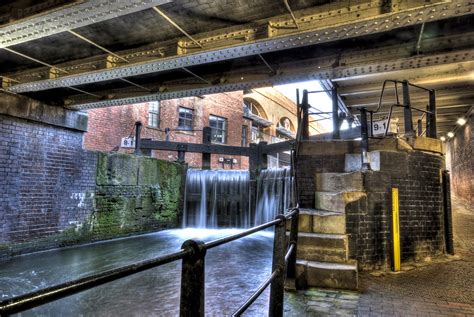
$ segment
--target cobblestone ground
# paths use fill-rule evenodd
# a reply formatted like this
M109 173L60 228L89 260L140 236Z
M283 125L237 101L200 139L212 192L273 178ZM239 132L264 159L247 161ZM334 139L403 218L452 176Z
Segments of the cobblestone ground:
M456 257L449 256L426 263L402 266L403 272L397 274L389 273L372 275L364 272L359 274L359 292L338 291L318 289L314 288L296 293L288 293L286 299L286 310L285 315L290 316L434 316L474 316L474 209L468 209L453 199L453 215Z

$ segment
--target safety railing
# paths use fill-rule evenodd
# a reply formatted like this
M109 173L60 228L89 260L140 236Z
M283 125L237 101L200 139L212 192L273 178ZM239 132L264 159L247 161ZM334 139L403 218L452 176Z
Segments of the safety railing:
M24 311L125 277L178 260L182 260L180 311L180 316L204 316L205 309L204 290L204 283L205 275L204 266L206 251L271 227L275 226L274 244L272 266L272 273L242 305L235 311L234 316L239 316L246 311L267 287L271 285L270 293L269 316L283 316L284 281L286 275L290 278L295 278L296 252L297 247L299 208L290 208L286 214L278 215L275 220L254 227L233 235L206 242L195 240L188 240L183 243L180 251L152 259L136 263L60 284L5 300L0 302L0 316L6 316ZM286 220L291 220L291 225L289 241L286 237Z
M359 108L360 113L361 131L361 147L362 169L370 169L370 163L368 158L369 146L369 138L376 138L373 133L374 120L373 115L379 113L383 104L387 83L393 83L394 87L395 103L391 105L388 114L388 118L382 138L387 136L391 123L393 111L394 107L399 107L403 108L404 120L404 136L414 136L415 132L413 125L413 119L412 110L422 113L422 116L417 121L417 136L425 135L428 137L437 138L436 117L436 97L434 89L430 89L413 84L407 81L389 80L384 80L377 107L373 110L366 107ZM410 97L410 87L424 91L428 94L426 110L414 107ZM403 102L400 101L399 86L401 85L402 89L402 98ZM426 118L426 127L423 131L422 120Z

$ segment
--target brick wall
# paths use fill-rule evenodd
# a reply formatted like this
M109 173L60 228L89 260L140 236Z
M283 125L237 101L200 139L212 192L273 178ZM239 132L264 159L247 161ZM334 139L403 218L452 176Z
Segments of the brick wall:
M250 132L251 122L243 117L242 100L242 92L234 92L208 95L200 97L193 97L160 101L160 120L159 127L155 128L148 126L148 103L89 110L89 129L85 136L85 148L93 150L131 152L131 150L119 149L121 138L134 134L133 130L135 122L140 120L143 124L142 138L149 138L157 140L166 140L165 128L170 128L169 140L177 142L202 143L202 130L205 126L209 126L209 114L227 118L227 128L226 145L241 146L242 142L242 125L249 126L247 145L250 141ZM193 131L178 131L178 110L180 106L193 110ZM198 153L186 153L185 160L192 167L202 167L202 155ZM177 160L177 152L165 151L153 151L152 156L162 159L172 161ZM232 156L237 159L238 163L234 165L234 169L248 169L248 157ZM211 168L223 168L218 161L219 155L211 155ZM227 164L224 168L231 168Z
M471 115L464 126L457 129L455 136L447 142L447 167L451 174L451 190L453 195L461 199L465 203L470 206L474 205L474 140L474 116Z
M23 253L60 246L80 243L177 226L183 178L183 170L181 165L149 158L120 154L106 154L82 150L83 132L51 125L8 116L0 115L0 258Z
M373 269L388 268L390 259L391 187L399 187L401 254L402 262L416 261L442 254L444 250L444 232L441 172L444 168L444 159L440 154L409 150L404 151L380 151L380 171L363 172L363 177L365 196L347 205L345 212L347 233L349 234L350 256L357 260L361 269ZM356 144L347 142L313 142L300 147L302 154L298 161L298 189L302 207L314 208L314 173L344 172L344 153L358 153Z
M0 224L1 228L0 233L1 242L21 242L46 236L57 232L67 227L69 222L82 221L86 216L87 211L91 209L92 203L90 195L94 188L95 182L95 157L93 153L89 153L82 150L82 133L66 129L6 116L0 116L0 136L1 140L0 169L0 183L4 189L0 191Z

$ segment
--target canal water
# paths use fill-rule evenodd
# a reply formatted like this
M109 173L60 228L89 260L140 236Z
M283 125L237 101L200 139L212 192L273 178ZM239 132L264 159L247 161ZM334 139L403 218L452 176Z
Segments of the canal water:
M201 229L177 229L71 248L37 253L14 258L0 264L0 295L2 300L73 279L148 259L179 250L182 243L187 239L196 238L206 241L240 232L238 229L205 230ZM181 260L112 282L96 288L39 307L21 314L23 316L177 316L179 311ZM271 263L273 243L273 235L269 232L262 232L209 250L206 257L206 316L228 316L240 306L243 302L271 272ZM249 310L248 316L259 316L266 315L268 307L268 289Z

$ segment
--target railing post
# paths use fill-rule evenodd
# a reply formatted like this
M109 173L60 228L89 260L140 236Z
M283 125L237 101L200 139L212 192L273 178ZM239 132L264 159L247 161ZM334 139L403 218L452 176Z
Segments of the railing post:
M280 215L275 218L281 220L281 222L275 226L272 267L272 272L278 270L277 275L271 284L270 295L269 316L274 317L279 317L283 316L284 290L285 269L286 231L286 218L282 215Z
M360 119L361 127L361 141L360 145L361 149L361 164L362 170L370 170L369 149L368 131L367 118L367 111L365 108L361 108L360 111L361 115Z
M417 121L417 136L422 136L423 132L423 128L422 121L423 120L419 119Z
M192 240L187 240L182 244L182 249L190 248L192 249L192 253L183 258L182 264L181 285L180 310L180 317L192 317L196 316L203 317L205 309L205 258L206 250L203 248L204 242Z
M437 117L436 110L436 95L435 90L430 90L429 95L429 106L426 123L427 127L426 126L427 131L426 136L432 138L437 138L437 134L436 117Z
M338 111L338 102L337 87L334 85L332 89L332 111L333 131L333 139L339 139L340 137L340 125Z
M444 170L442 174L443 188L443 199L444 215L445 237L446 252L449 254L454 255L453 234L452 212L451 205L450 181L450 175L448 170Z
M404 106L404 118L405 136L414 136L412 117L411 104L409 90L409 84L407 80L404 80L402 83L403 98Z
M307 90L303 90L303 94L301 106L301 109L303 113L303 116L301 124L302 126L302 139L304 140L308 140L309 138L309 109L308 96L308 92Z
M295 279L296 277L296 259L297 249L298 233L299 213L299 209L296 210L298 210L293 216L291 219L290 238L290 242L289 240L290 246L293 242L294 246L293 251L291 255L288 260L287 269L287 277L290 279Z
M211 154L209 153L202 153L202 168L203 170L207 170L211 169ZM209 127L204 127L203 130L203 144L211 144L212 136L212 129Z
M141 134L142 124L140 121L136 121L138 122L135 122L135 147L134 154L139 155L141 154Z

